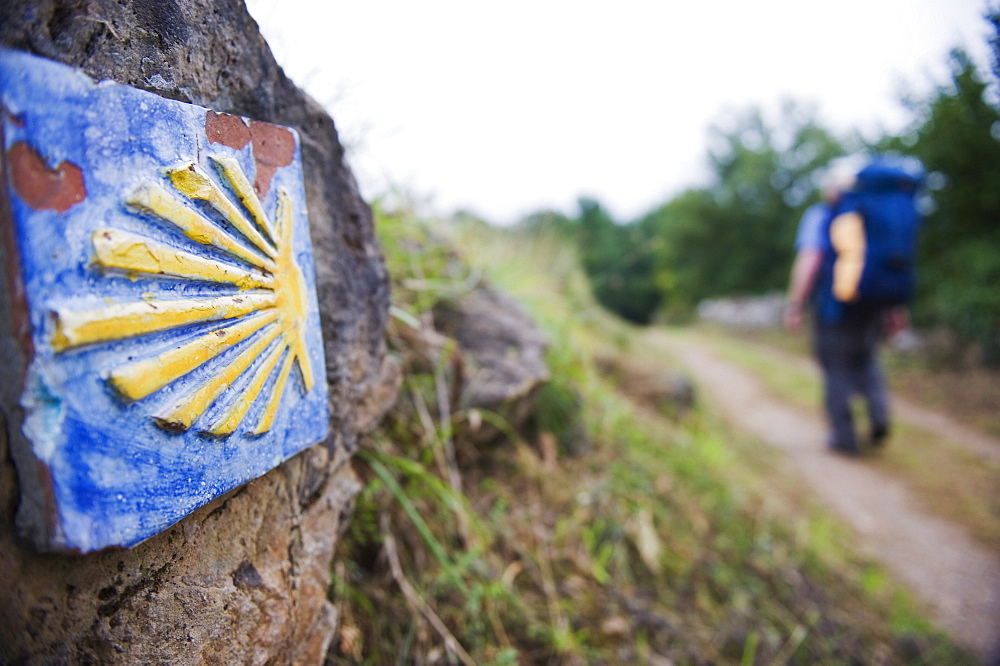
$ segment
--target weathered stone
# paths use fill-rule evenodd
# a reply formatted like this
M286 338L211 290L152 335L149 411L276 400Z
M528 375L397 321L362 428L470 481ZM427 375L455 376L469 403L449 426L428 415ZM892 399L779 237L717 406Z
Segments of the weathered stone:
M5 572L0 611L0 662L67 663L321 663L337 623L336 611L326 600L330 562L340 526L360 486L348 464L333 470L327 449L319 445L304 452L281 467L202 508L170 529L130 550L107 550L86 556L40 555L15 547L10 522L0 523L0 571ZM12 465L4 464L2 483L8 489L15 483ZM13 509L8 496L3 509Z
M777 328L781 326L785 303L783 295L776 293L753 297L727 298L703 301L698 307L698 315L700 320L730 327L746 329L760 329Z
M317 270L317 286L330 391L331 437L264 476L207 505L164 532L127 551L105 551L85 556L36 555L16 542L12 527L17 493L16 477L8 455L6 418L0 455L3 463L0 491L0 661L60 663L317 663L322 659L336 623L334 608L326 601L330 562L338 530L360 486L346 461L364 430L371 427L394 398L399 368L385 357L383 336L389 288L380 250L374 240L371 213L359 195L331 118L283 75L242 3L236 0L91 0L87 1L7 0L0 9L0 44L75 66L97 79L110 79L214 110L296 128L301 135L307 202Z
M544 359L547 341L537 325L515 300L478 279L473 286L439 301L417 320L394 319L389 321L388 336L408 376L426 374L435 376L434 403L447 402L445 411L440 404L428 405L435 415L464 411L467 417L454 423L457 442L476 445L490 443L503 434L489 418L482 418L483 411L497 415L513 428L532 438L532 422L537 406L536 395L550 375ZM389 414L393 420L405 422L421 418L408 401L400 401ZM446 249L449 275L467 274L459 257ZM435 240L435 249L446 248L445 241Z
M598 369L613 380L623 392L644 405L676 417L684 414L694 406L696 401L695 387L690 377L682 373L674 371L665 373L653 366L639 362L618 354L599 354L596 359Z
M436 331L456 341L461 361L461 380L456 402L459 408L489 410L500 414L515 428L522 427L535 410L534 391L550 377L544 358L546 339L535 323L512 298L488 286L480 285L454 300L441 301L432 309ZM479 441L492 438L492 429L482 427L477 434L475 427L466 434Z

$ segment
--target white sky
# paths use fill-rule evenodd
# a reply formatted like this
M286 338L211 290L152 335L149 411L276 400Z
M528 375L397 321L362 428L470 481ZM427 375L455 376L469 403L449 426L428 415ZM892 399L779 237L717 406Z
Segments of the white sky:
M634 219L683 189L704 181L707 127L752 104L773 110L783 97L817 105L820 121L835 131L899 129L909 117L898 101L907 89L925 93L934 82L945 82L947 52L956 45L969 49L982 67L988 67L986 0L843 0L821 3L810 0L617 0L613 3L582 0L424 0L249 0L248 5L284 72L332 113L365 197L373 198L395 188L420 202L424 213L448 213L462 207L501 225L544 207L573 214L580 194L598 198L620 222Z

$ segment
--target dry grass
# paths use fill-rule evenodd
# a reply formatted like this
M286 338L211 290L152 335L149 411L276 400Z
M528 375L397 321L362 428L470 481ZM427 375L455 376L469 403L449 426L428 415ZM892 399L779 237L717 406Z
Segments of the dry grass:
M996 437L1000 437L1000 370L976 366L962 368L948 367L919 358L898 354L887 354L886 364L889 380L892 390L930 408L944 412L961 422L979 429Z
M433 403L444 375L436 368L408 375L402 401L356 461L367 483L337 561L332 597L344 619L330 663L493 663L497 664L688 663L972 663L915 613L912 604L870 564L853 556L836 524L808 506L807 492L781 473L781 493L769 488L782 464L698 410L682 415L663 409L656 391L646 391L637 402L618 390L622 372L636 372L650 362L634 356L630 331L595 307L566 247L477 228L460 246L479 255L478 267L518 298L541 324L551 343L547 358L556 387L577 397L577 406L548 421L562 432L512 432L497 446L481 448L461 439L462 426L492 415L457 412L443 419ZM400 286L411 270L434 278L416 243L403 248L386 243L390 268ZM432 293L409 293L403 288L394 300L417 322ZM598 367L596 356L617 358L611 373ZM575 446L565 446L567 436L584 439ZM663 358L653 370L670 371ZM656 373L643 370L648 385Z

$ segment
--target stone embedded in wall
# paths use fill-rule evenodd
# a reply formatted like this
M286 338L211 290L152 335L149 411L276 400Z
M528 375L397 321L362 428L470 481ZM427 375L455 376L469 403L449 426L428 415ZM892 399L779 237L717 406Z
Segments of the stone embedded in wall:
M0 119L10 203L2 247L10 281L18 281L30 329L20 402L24 422L11 425L25 435L13 438L22 494L19 522L36 547L85 553L110 546L134 546L192 511L327 437L329 414L323 352L302 173L294 130L214 112L113 83L98 84L71 68L20 52L0 49L0 97L5 113ZM214 139L221 119L262 139L230 145Z
M110 80L226 114L293 128L299 134L326 367L313 369L329 383L330 436L258 478L206 504L164 531L127 550L109 549L84 555L37 554L16 539L12 527L19 485L5 445L11 426L0 427L0 572L0 663L321 663L336 626L336 611L326 598L333 550L360 486L348 460L363 432L374 424L393 401L400 368L385 352L384 330L389 302L389 285L380 249L374 239L372 213L359 195L331 117L284 75L240 0L95 0L73 3L57 0L6 0L0 4L0 45L71 65L99 81ZM0 318L0 355L17 359L31 334L24 321ZM267 147L266 167L281 165L281 144ZM0 309L24 296L0 289ZM74 200L72 187L68 196L45 199L64 207ZM45 165L60 173L60 156L47 156ZM1 187L0 206L5 206L7 187ZM211 149L232 147L225 138ZM253 134L243 146L257 148ZM0 381L0 395L9 385Z

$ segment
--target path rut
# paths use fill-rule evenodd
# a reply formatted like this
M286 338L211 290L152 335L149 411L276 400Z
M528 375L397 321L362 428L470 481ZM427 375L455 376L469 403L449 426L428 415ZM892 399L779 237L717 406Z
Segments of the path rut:
M859 460L834 455L824 450L825 427L819 415L785 403L774 397L751 373L717 357L707 345L693 338L660 329L648 333L645 342L678 358L692 376L701 393L737 427L785 453L817 496L857 530L865 547L934 610L936 621L960 643L986 659L999 656L1000 636L1000 556L975 542L960 528L921 510L908 487ZM1000 441L975 432L952 421L946 416L894 399L896 417L936 432L954 444L991 458L1000 456Z

